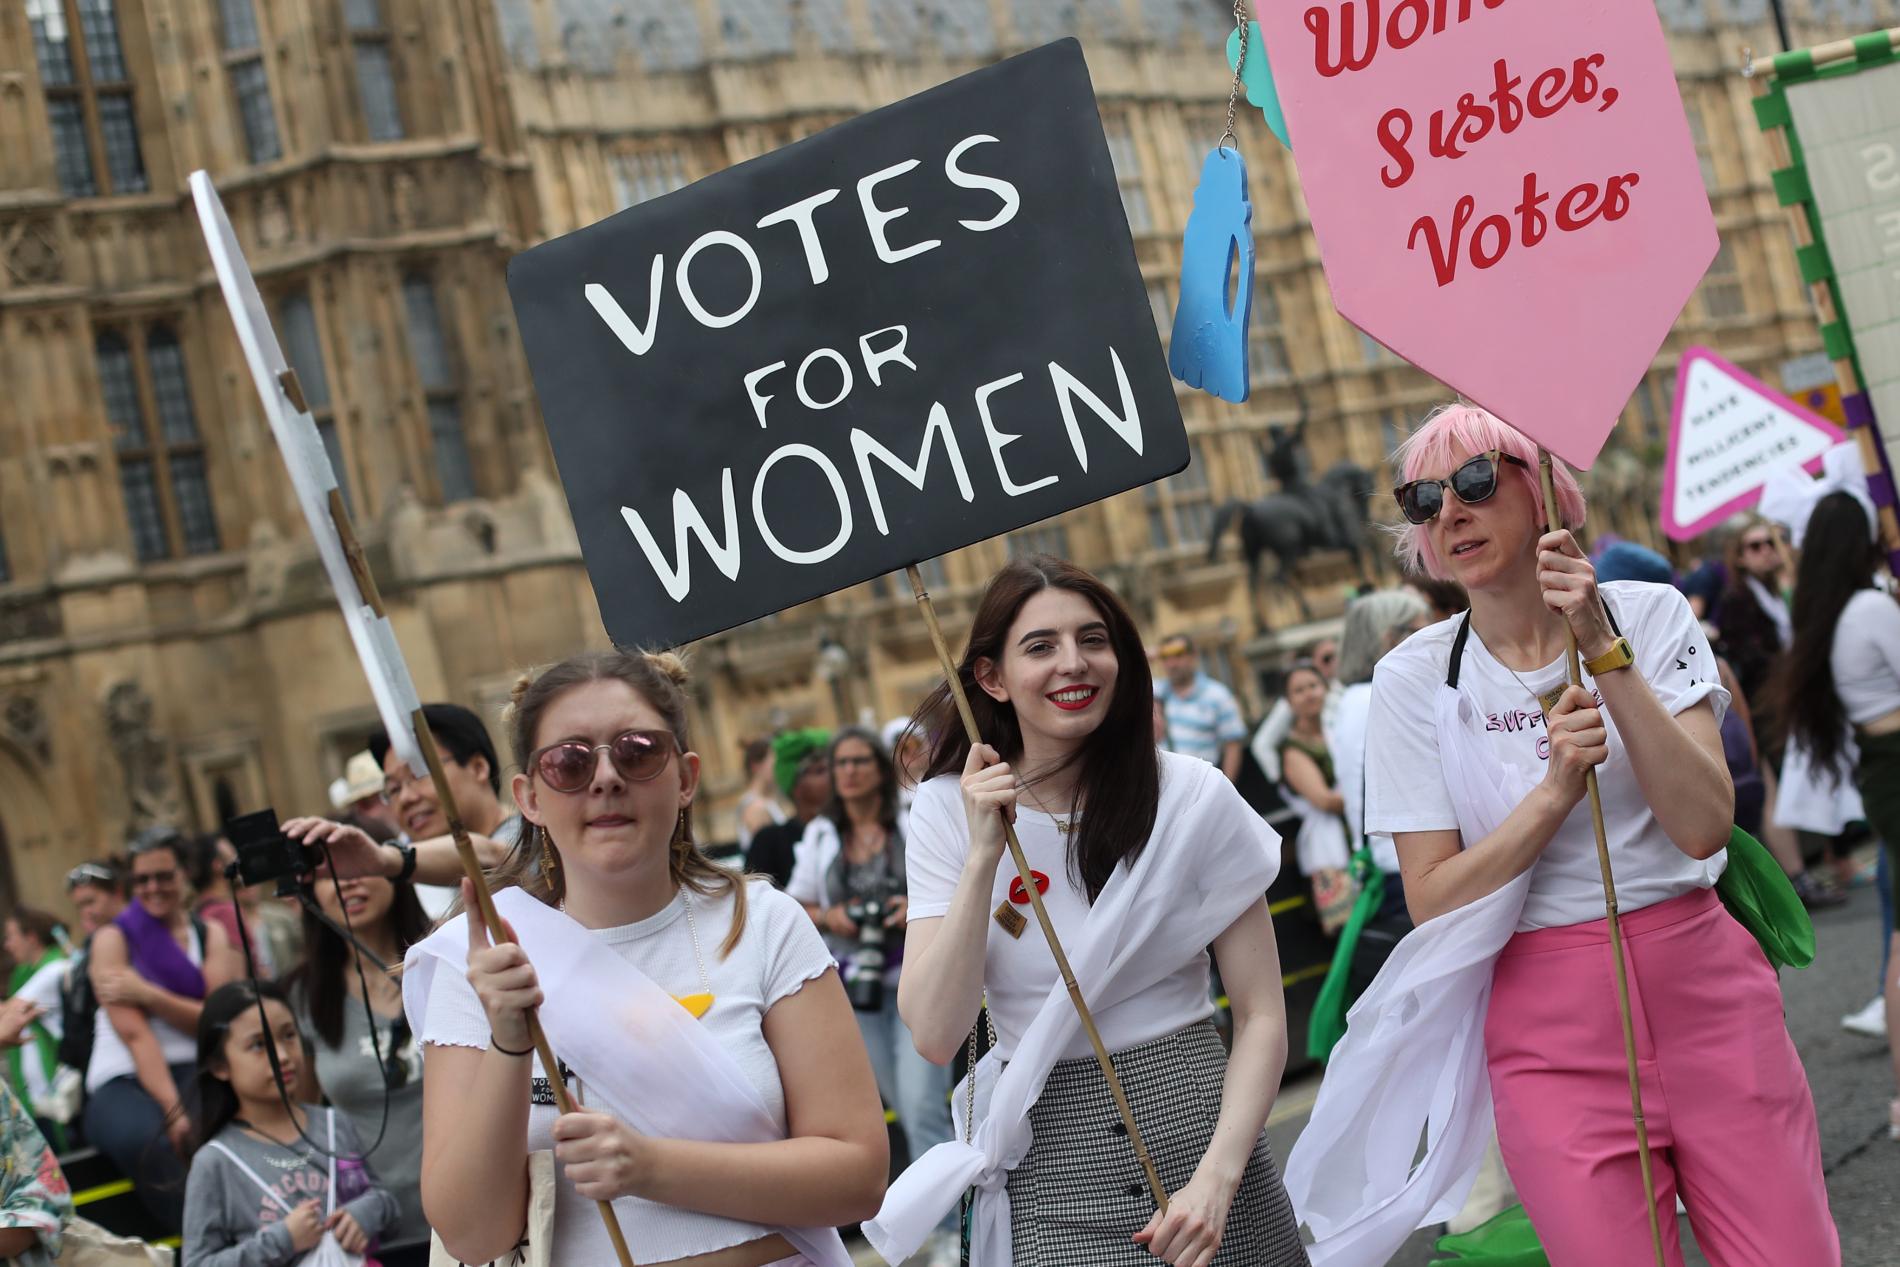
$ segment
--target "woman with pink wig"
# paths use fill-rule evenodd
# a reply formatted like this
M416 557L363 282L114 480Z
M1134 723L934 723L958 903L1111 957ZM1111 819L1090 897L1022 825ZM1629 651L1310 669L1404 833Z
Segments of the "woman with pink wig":
M1402 561L1469 591L1471 611L1421 631L1378 662L1368 734L1365 828L1395 842L1415 929L1353 1010L1307 1133L1288 1161L1287 1189L1318 1238L1315 1262L1382 1264L1412 1230L1456 1211L1485 1151L1492 1112L1505 1164L1554 1267L1653 1261L1586 777L1596 770L1618 894L1643 1098L1668 1264L1683 1263L1671 1213L1679 1195L1711 1264L1840 1264L1838 1241L1825 1194L1812 1096L1785 1024L1775 971L1715 895L1733 822L1733 796L1718 728L1729 701L1707 641L1685 600L1669 585L1598 581L1576 538L1586 507L1575 477L1559 464L1554 482L1563 531L1548 532L1534 443L1484 410L1457 404L1437 411L1399 451ZM1565 635L1574 634L1585 665L1583 688L1565 685ZM1428 1151L1408 1167L1423 1130Z

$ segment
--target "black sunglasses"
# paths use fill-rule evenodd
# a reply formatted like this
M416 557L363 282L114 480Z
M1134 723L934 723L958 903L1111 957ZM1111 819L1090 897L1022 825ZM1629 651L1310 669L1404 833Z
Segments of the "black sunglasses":
M564 793L573 793L587 787L595 772L598 753L605 749L616 770L629 782L646 782L660 775L678 746L671 732L660 730L629 730L618 735L607 744L590 745L576 739L554 744L537 751L530 756L528 767L553 790Z
M1445 480L1423 479L1410 481L1394 489L1394 495L1406 520L1415 525L1429 523L1443 508L1444 490L1448 488L1466 505L1483 503L1495 494L1499 483L1500 463L1507 462L1528 470L1529 464L1516 456L1499 450L1492 450L1473 457L1461 465Z

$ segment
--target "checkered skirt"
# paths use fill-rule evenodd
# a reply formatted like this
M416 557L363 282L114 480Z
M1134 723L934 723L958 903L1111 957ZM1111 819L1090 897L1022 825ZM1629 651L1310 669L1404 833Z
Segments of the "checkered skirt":
M1153 1216L1154 1202L1110 1091L1093 1057L1056 1063L1030 1116L1034 1144L1008 1180L1015 1267L1152 1267L1159 1261L1131 1239ZM1167 1190L1175 1193L1187 1184L1212 1138L1221 1103L1227 1056L1213 1023L1202 1022L1165 1037L1113 1054L1112 1059L1147 1147ZM1306 1267L1309 1262L1282 1179L1263 1131L1243 1175L1213 1267Z

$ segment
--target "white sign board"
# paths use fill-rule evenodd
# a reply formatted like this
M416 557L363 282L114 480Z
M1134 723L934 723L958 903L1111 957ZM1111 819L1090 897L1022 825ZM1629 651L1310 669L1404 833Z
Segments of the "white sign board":
M1706 348L1688 348L1678 370L1677 391L1662 493L1661 519L1665 533L1675 540L1688 540L1709 530L1731 515L1755 505L1770 475L1796 465L1818 470L1821 455L1843 437L1840 430Z
M1788 85L1786 92L1821 226L1868 395L1889 453L1900 452L1900 63Z
M341 535L331 515L330 495L339 485L313 418L286 393L283 376L291 368L273 328L251 272L210 177L202 170L192 173L189 184L214 267L268 421L282 453L299 502L340 605L392 747L420 778L427 773L413 734L413 714L419 707L417 694L390 623L370 606L352 571Z

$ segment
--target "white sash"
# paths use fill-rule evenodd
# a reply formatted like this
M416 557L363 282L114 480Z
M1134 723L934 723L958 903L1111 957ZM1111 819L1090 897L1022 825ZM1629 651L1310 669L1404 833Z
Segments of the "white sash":
M1252 904L1261 900L1279 869L1279 838L1240 798L1217 769L1198 760L1164 755L1162 790L1154 835L1132 868L1117 868L1078 929L1058 929L1082 995L1094 1009L1107 1009L1172 974L1205 948ZM969 1188L976 1187L970 1262L977 1267L1012 1267L1011 1214L1006 1188L1010 1170L1020 1163L1033 1143L1029 1115L1052 1068L1080 1028L1065 986L1058 980L999 1075L993 1051L976 1070L980 1102L990 1101L969 1145L958 1139L938 1145L910 1165L890 1186L879 1214L862 1229L873 1248L893 1265L911 1257ZM961 1084L953 1099L959 1114L966 1099Z
M595 1102L639 1132L654 1137L737 1143L777 1141L785 1136L747 1078L721 1044L668 993L572 919L512 887L493 895L499 914L511 924L534 965L545 995L539 1019L558 1057L586 1083ZM407 953L403 980L404 1006L418 1032L427 1012L428 992L437 970L465 973L468 935L465 916L457 916ZM850 1260L835 1229L770 1228L760 1225L761 1237L776 1230L818 1267L850 1267Z
M1529 869L1502 888L1474 902L1427 921L1401 940L1375 980L1350 1010L1347 1033L1332 1053L1311 1118L1288 1158L1284 1180L1295 1209L1318 1239L1308 1250L1314 1267L1382 1267L1417 1228L1449 1219L1465 1202L1492 1132L1491 1101L1483 1034L1494 960L1516 929L1530 887ZM1467 846L1495 831L1525 794L1520 776L1477 748L1468 736L1482 732L1482 717L1457 689L1441 683L1433 706L1443 769ZM1414 1164L1421 1133L1426 1139L1424 1155Z

